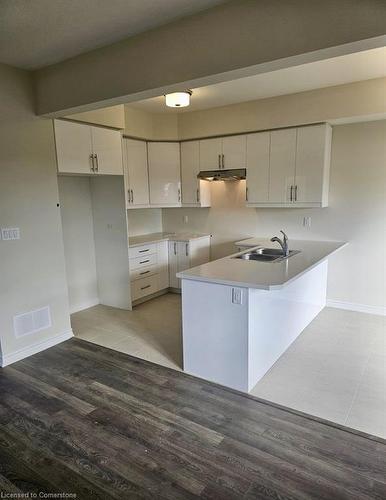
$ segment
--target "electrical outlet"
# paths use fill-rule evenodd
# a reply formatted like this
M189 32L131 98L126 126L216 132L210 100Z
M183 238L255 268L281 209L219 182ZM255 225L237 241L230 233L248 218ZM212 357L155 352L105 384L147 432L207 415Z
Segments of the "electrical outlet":
M2 240L6 241L11 240L19 240L20 238L20 229L18 228L1 228L1 236Z
M232 288L232 303L234 304L241 305L242 303L242 289L238 288Z
M311 226L311 217L309 216L307 216L303 218L303 227L308 228L312 227Z

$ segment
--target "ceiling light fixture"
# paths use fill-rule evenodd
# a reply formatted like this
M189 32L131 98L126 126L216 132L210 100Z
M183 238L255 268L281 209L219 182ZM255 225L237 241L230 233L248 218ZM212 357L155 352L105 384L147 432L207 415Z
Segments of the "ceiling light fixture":
M186 107L190 105L190 98L192 94L192 90L187 90L180 92L176 92L168 94L165 95L166 106L175 108L178 107Z

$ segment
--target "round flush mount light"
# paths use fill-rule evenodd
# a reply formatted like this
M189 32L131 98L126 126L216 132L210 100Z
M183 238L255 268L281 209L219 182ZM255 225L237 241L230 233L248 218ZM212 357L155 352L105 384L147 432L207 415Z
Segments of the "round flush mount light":
M165 95L166 105L166 106L176 108L182 107L186 107L190 105L190 98L192 94L192 90L186 90L186 91L170 93Z

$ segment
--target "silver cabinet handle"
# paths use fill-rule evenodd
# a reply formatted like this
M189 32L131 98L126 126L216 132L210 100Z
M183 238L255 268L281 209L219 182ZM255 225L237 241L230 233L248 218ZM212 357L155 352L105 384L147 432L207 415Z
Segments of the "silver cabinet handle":
M189 254L189 245L190 244L186 243L186 256L190 255Z
M292 203L293 199L293 187L291 184L290 193L290 200Z
M219 154L218 157L218 166L220 170L221 168L221 154Z
M147 249L139 250L138 253L145 253L149 251L150 250L148 247Z
M295 188L295 192L294 201L297 201L297 197L298 187L296 184Z
M150 270L146 270L148 271L144 271L139 273L140 275L144 275L150 273Z
M99 172L99 165L98 158L97 154L94 154L95 164L94 170L95 172Z
M139 288L142 290L144 290L151 287L151 285L146 285L146 286Z
M134 200L133 191L131 188L131 202L134 203Z
M248 203L248 187L246 187L246 200Z
M178 202L182 201L181 200L181 190L182 189L178 188Z
M200 200L200 191L198 188L196 192L197 196L197 201L199 204Z
M174 255L177 255L177 245L175 241L174 244Z
M127 190L128 196L128 201L130 204L131 200L130 189Z
M222 154L222 167L224 170L225 166L225 156L226 155Z
M91 153L89 158L90 160L90 170L93 172L95 172L94 159L94 155L92 154Z
M140 260L139 264L142 264L150 262L150 261L148 258L147 260L141 261Z

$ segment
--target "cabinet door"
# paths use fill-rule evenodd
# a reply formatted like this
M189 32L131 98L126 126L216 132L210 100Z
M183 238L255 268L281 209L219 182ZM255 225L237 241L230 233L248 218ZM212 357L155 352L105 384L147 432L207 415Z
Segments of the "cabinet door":
M210 258L210 235L208 237L197 239L190 241L189 245L189 249L190 263L189 267L193 267L201 265L209 262Z
M130 206L140 206L149 204L149 185L147 161L147 147L146 142L128 139L123 139L124 145L126 149L126 162L127 187L129 191L128 196Z
M291 187L294 186L296 147L296 128L271 131L270 162L269 203L291 203Z
M169 142L155 143L148 143L149 186L150 188L150 203L154 205L177 206L181 203L180 163L180 148L179 143Z
M168 252L169 242L167 241L164 241L157 243L157 265L159 281L159 289L161 290L169 287L169 279L168 260L168 256L169 250Z
M197 177L200 168L199 161L199 141L192 141L190 142L185 142L181 143L181 179L182 201L183 204L198 204L200 199L199 184Z
M247 202L251 203L268 202L269 190L269 177L270 155L270 132L263 132L261 133L249 134L247 137L247 158L246 162L247 174L247 180L246 184L247 190Z
M93 173L92 153L91 132L90 127L87 125L70 122L62 120L54 120L55 139L56 147L58 172L62 173L89 174Z
M121 134L119 131L98 127L91 127L92 139L92 146L94 155L96 155L96 173L100 174L117 175L123 175L122 154L122 139Z
M217 170L221 168L222 138L215 138L213 139L208 139L199 141L200 145L200 170Z
M331 126L324 124L306 127L299 127L297 130L297 147L296 160L295 183L295 201L298 203L322 203L327 204L326 195L328 189L330 156L331 144Z
M238 136L223 137L222 142L222 168L226 169L241 168L246 168L246 135L240 135Z
M169 278L169 286L173 288L179 288L179 282L180 280L175 276L178 271L178 242L169 241Z

